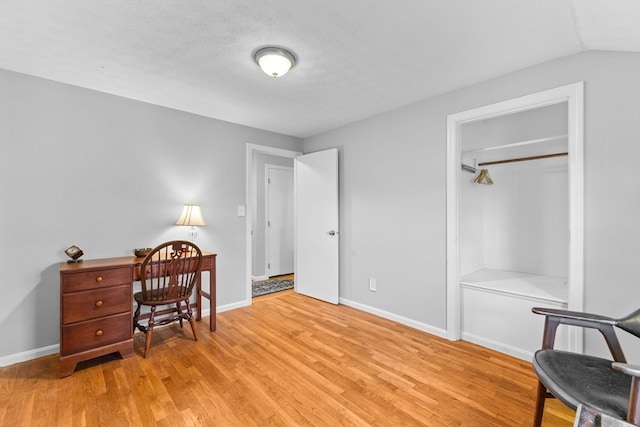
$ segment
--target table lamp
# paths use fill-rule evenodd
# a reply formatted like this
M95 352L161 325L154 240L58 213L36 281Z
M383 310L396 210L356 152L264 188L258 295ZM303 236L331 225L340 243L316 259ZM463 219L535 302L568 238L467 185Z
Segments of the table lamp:
M194 243L197 236L196 226L206 226L206 223L203 218L202 213L201 207L199 205L189 204L185 204L182 212L179 218L176 223L176 225L187 226L191 226L189 235L191 243Z

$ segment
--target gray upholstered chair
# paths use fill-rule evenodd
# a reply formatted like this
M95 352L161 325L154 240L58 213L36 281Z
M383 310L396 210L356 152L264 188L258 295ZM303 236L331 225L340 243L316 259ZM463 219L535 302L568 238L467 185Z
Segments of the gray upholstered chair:
M640 367L628 365L614 328L617 327L640 338L640 310L618 319L593 314L546 308L533 308L532 312L545 316L545 324L542 349L535 353L532 363L539 380L534 423L534 427L540 427L546 398L554 396L573 409L577 409L580 404L614 419L625 420L633 425L640 425ZM553 349L557 328L561 324L597 329L604 337L612 356L612 360L592 356Z

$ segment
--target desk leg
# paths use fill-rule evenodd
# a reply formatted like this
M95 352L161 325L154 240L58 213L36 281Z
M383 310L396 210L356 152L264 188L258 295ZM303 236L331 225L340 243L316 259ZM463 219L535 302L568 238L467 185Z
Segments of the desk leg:
M210 332L215 331L217 326L216 321L217 314L216 291L216 275L215 263L213 269L209 273L209 278L210 286L209 290L210 310Z
M200 321L202 318L202 297L208 298L210 302L210 331L214 332L217 326L216 323L216 272L215 267L211 270L209 270L209 292L205 292L202 288L201 282L202 278L202 274L198 277L196 297L197 312L196 313L196 320Z
M202 284L201 286L202 280L202 272L199 272L198 274L196 292L196 304L197 308L196 313L196 319L197 321L201 321L202 315Z

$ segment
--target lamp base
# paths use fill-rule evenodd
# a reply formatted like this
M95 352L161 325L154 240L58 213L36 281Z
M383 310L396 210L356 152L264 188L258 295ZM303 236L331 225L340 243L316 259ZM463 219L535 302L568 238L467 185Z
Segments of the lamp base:
M79 263L84 261L82 259L78 259L76 260L67 260L67 263Z
M198 235L196 228L193 226L191 226L191 228L189 231L189 240L191 243L195 243L196 240Z

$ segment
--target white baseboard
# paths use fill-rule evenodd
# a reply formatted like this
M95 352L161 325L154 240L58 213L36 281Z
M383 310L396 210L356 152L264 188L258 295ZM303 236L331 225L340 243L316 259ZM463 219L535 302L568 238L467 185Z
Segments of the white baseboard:
M251 305L251 300L248 301L244 300L242 301L241 301L221 306L217 306L217 313L219 313L239 308L245 307Z
M359 303L343 298L339 298L340 303L374 315L420 330L443 338L447 338L447 331L443 329L434 327L430 325L426 324L382 310Z
M26 351L5 356L0 358L0 367L3 367L15 364L46 356L53 354L59 353L59 344L54 344L54 345Z
M487 348L527 361L531 361L533 357L533 353L510 345L492 340L469 333L462 332L461 337L464 340Z
M269 276L265 275L261 275L263 276L251 276L251 280L254 281L263 281L269 279Z

